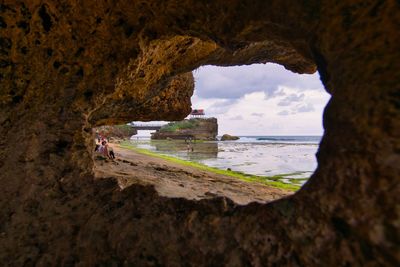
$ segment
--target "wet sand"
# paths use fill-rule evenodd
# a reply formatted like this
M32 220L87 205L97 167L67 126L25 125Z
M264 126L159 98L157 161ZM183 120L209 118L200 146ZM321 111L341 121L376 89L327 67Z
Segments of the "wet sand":
M153 185L157 191L161 196L192 199L197 200L207 198L220 197L226 197L231 199L238 204L244 205L253 202L257 202L266 203L283 197L294 193L293 192L271 187L255 182L246 182L227 176L200 170L196 168L175 163L163 159L141 154L134 151L122 148L115 144L111 144L114 150L116 157L114 161L95 159L95 174L97 179L104 178L113 177L117 178L119 184L122 189L134 184L149 185Z

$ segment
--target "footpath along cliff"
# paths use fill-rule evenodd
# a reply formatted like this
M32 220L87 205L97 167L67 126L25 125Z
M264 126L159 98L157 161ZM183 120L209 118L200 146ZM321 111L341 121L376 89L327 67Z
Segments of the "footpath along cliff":
M187 119L180 121L176 122L172 122L164 126L158 131L152 134L151 139L157 139L155 140L164 139L184 139L191 138L197 140L215 140L218 133L218 124L216 118L193 118L191 119Z

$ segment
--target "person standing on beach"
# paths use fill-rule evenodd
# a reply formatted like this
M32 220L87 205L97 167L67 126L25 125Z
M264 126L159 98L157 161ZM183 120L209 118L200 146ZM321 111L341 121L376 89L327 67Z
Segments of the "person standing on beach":
M111 159L115 159L115 155L112 147L108 147L109 153L109 158Z
M187 152L193 152L194 150L194 148L192 144L188 143L187 146Z
M99 152L103 155L108 158L109 157L108 146L106 142L107 141L102 141L101 145L99 149Z

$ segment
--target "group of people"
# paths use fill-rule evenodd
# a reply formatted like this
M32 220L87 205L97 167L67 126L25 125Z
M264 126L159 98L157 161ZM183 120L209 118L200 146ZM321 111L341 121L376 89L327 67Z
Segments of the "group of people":
M111 159L115 159L115 155L113 150L112 147L109 147L107 141L105 137L100 137L100 135L97 139L96 147L95 148L95 152L97 152L104 156L105 157Z

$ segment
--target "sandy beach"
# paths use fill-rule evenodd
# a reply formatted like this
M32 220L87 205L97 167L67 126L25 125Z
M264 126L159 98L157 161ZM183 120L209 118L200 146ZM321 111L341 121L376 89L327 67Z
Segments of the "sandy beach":
M253 202L258 202L265 203L293 194L293 192L268 186L255 182L245 182L232 177L213 173L201 170L190 166L186 166L163 159L141 154L131 150L119 147L117 144L111 144L114 150L116 156L116 160L107 160L95 159L95 173L97 179L112 177L116 177L122 190L127 187L134 184L149 185L153 185L157 191L161 196L192 199L198 200L206 198L223 197L229 198L238 204L243 205Z

